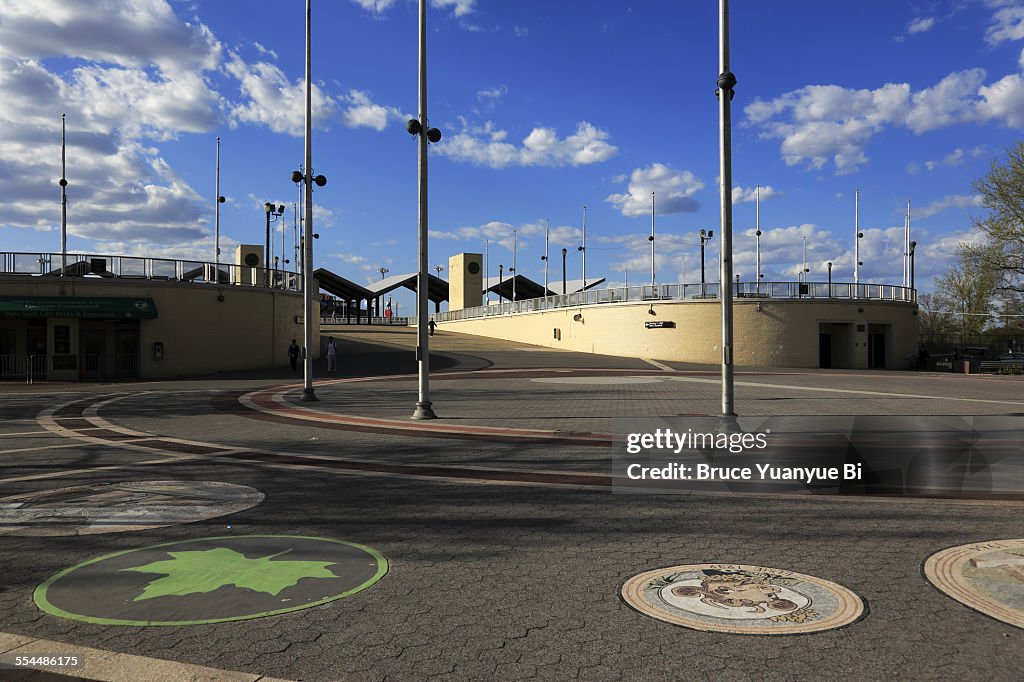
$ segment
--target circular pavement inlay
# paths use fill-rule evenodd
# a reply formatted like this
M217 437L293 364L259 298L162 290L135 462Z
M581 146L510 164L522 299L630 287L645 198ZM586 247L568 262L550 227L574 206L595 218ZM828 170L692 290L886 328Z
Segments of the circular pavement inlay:
M168 543L119 552L92 559L54 575L35 589L34 598L40 609L51 615L99 624L149 626L177 626L250 619L308 608L349 596L374 584L389 570L386 558L374 549L346 541L302 536L251 535L207 538Z
M577 385L593 385L597 386L610 385L645 384L659 383L665 381L667 377L655 376L582 376L578 377L544 377L529 379L536 383L543 383Z
M264 494L251 487L210 481L133 481L73 486L0 498L0 535L31 536L64 536L140 530L194 522L238 512L259 504L264 498Z
M982 542L952 547L935 553L926 559L923 569L926 578L938 589L954 599L977 611L1018 628L1024 628L1024 538Z
M865 614L865 604L855 593L836 583L792 571L759 566L732 564L695 564L674 566L648 571L630 578L622 587L621 594L626 603L648 616L696 630L740 634L781 635L809 633L838 628L854 622Z

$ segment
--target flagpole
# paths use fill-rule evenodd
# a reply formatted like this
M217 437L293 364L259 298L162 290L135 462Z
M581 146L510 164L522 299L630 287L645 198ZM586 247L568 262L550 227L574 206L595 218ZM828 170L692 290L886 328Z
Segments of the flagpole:
M734 430L736 426L736 416L734 400L734 374L732 268L732 199L731 136L731 103L737 79L730 69L728 0L720 0L720 74L717 81L720 119L720 189L721 219L720 288L722 339L721 383L722 399L720 425L723 430Z

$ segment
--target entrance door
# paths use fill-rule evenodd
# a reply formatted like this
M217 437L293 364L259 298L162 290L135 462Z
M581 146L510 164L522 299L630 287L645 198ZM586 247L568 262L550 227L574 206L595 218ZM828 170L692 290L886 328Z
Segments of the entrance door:
M819 333L819 367L825 369L832 368L832 335L829 333Z
M140 355L138 320L132 320L133 325L119 323L115 337L115 368L117 377L139 377Z
M9 377L15 375L17 366L16 357L16 333L14 329L0 329L0 377Z
M36 379L45 378L47 374L47 323L45 319L29 319L26 335L26 345L27 353L30 357L32 376Z
M80 340L80 378L85 379L100 379L104 377L105 329L79 329Z
M876 368L885 369L886 363L885 334L880 332L869 333L869 368Z

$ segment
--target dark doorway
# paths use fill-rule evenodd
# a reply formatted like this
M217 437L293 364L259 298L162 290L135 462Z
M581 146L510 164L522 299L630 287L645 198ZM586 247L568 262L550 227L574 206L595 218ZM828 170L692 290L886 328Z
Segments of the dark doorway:
M832 335L829 333L819 333L819 367L826 369L832 368Z
M872 369L882 369L886 367L886 359L885 334L880 332L869 333L869 357L868 366Z
M29 319L26 335L26 347L31 367L32 376L37 379L46 377L48 364L47 351L47 321L43 319Z
M138 377L140 366L140 349L138 320L118 321L115 333L115 377Z
M80 329L80 379L100 379L104 377L105 329Z
M16 331L13 329L0 329L0 377L9 377L15 375L17 370L16 343Z

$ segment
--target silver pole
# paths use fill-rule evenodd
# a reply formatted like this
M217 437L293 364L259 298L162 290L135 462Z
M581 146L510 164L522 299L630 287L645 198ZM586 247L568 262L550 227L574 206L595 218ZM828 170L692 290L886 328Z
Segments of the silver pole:
M62 140L61 144L62 162L62 174L59 183L61 190L61 277L65 276L67 264L67 203L66 188L67 184L66 175L66 150L65 127L65 114L62 112Z
M729 53L729 21L728 0L720 0L720 74L717 80L720 117L720 186L721 220L720 289L722 332L722 362L721 366L722 388L722 427L728 429L735 428L736 415L734 401L732 279L732 180L731 157L731 103L737 78L730 72Z
M755 189L755 222L756 256L756 264L755 283L756 291L759 295L759 287L761 279L761 268L760 241L761 231L759 225L759 184Z
M859 285L859 267L860 263L859 250L860 233L859 226L859 188L855 188L855 242L854 275L854 284ZM855 293L855 297L859 297L859 289Z
M545 234L545 246L544 269L544 284L545 290L544 295L547 299L549 290L549 232L549 219L546 219Z
M517 299L516 286L516 281L518 273L517 262L517 230L514 230L514 247L512 273L513 271L512 286L512 300L514 303Z
M215 172L215 234L214 283L220 285L219 268L219 257L220 253L219 242L219 226L220 186L220 138L219 135L216 139Z
M655 194L652 190L651 196L652 200L651 219L651 233L650 237L651 247L651 283L652 289L655 285Z
M427 137L428 126L427 109L426 46L426 0L419 0L419 115L421 131L418 137L419 145L418 154L419 158L418 179L419 223L418 237L419 253L419 267L417 281L417 325L418 339L417 352L419 393L413 419L433 419L437 417L432 409L429 397L429 363L427 274L428 266L428 246Z
M586 276L586 237L587 215L587 207L583 206L583 222L582 253L582 267L583 289L585 292L587 283Z
M303 250L304 330L304 345L306 350L304 362L304 385L301 401L317 401L313 385L313 298L314 294L313 275L312 184L313 180L312 165L311 62L311 0L306 0L305 111L305 139L304 143L305 173L304 183L305 193L305 210Z
M907 208L905 248L906 258L905 256L907 272L905 287L912 287L912 281L913 263L911 253L911 203L908 198Z
M485 239L485 272L484 283L486 295L486 304L490 305L490 291L489 280L490 276L489 265L489 239Z

